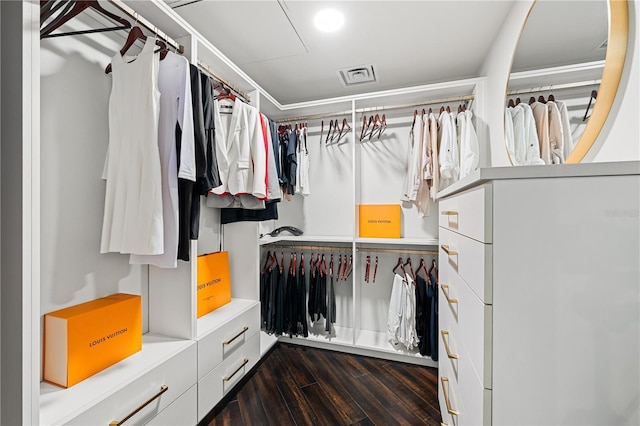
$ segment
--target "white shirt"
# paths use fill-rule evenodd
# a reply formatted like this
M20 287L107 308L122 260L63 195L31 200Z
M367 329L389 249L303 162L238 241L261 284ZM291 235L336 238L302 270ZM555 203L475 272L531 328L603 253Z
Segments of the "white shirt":
M450 113L443 111L440 115L438 119L440 126L438 136L440 140L440 148L439 157L441 180L442 189L443 188L458 180L459 172L459 153L457 140L456 127Z
M479 147L477 135L472 120L473 115L471 109L458 113L458 127L460 130L460 165L459 180L465 177L471 172L478 168L479 160Z

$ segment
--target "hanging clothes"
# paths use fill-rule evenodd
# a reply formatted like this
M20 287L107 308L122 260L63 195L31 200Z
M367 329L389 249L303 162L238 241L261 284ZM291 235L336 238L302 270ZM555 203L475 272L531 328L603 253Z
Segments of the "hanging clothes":
M457 140L456 127L452 115L444 110L438 117L439 127L438 133L439 145L439 157L441 184L441 189L444 188L457 181L459 176L459 152Z
M249 208L251 196L258 200L265 200L267 196L267 149L261 127L259 113L255 108L243 103L239 98L233 101L231 116L221 114L221 102L227 101L214 100L214 117L216 152L220 177L221 185L212 190L206 204L217 207L228 207L235 202L234 196L241 196L240 202L244 208Z
M177 268L179 225L178 177L195 183L196 177L196 169L194 147L193 116L191 94L189 64L185 57L169 52L159 66L158 85L160 93L158 144L161 162L164 248L163 254L155 255L130 255L130 264L149 264L163 268ZM177 153L176 134L175 129L176 125L181 128L180 154Z
M438 361L438 349L439 327L438 318L439 314L438 309L438 296L439 290L438 271L434 262L429 272L431 296L430 328L429 332L431 351L431 359L434 361Z
M504 116L505 128L505 142L508 155L512 165L520 165L516 157L515 142L514 116L513 115L515 112L513 107L506 107Z
M215 127L213 107L213 103L215 98L212 79L204 73L200 71L200 78L202 90L202 104L205 150L205 156L206 162L204 178L199 186L200 190L200 195L206 195L208 191L221 185L216 151L215 148Z
M401 200L406 207L409 207L416 201L420 184L420 177L422 149L421 148L423 121L416 116L409 134L409 148L407 154L407 166L404 179Z
M517 165L541 165L545 163L540 156L540 145L533 112L530 106L525 103L520 103L513 109L513 123L516 151Z
M295 192L297 169L297 133L288 129L286 129L279 132L279 137L281 157L282 181L282 191L286 200L291 200Z
M554 101L557 106L560 114L560 119L562 128L563 142L562 146L563 148L563 154L565 161L569 156L572 152L574 148L574 143L572 135L570 123L567 106L565 102L561 101Z
M431 356L431 313L433 294L433 288L428 277L426 279L416 274L416 332L419 342L418 346L420 354L424 356Z
M473 114L470 110L466 110L459 113L457 117L458 130L458 134L460 142L460 148L459 152L460 158L459 179L462 179L478 168L479 162L479 147L477 135L473 123Z
M551 161L552 164L564 164L565 160L564 153L564 134L561 114L556 103L552 101L547 101L547 106L549 117L549 138Z
M305 196L311 195L310 187L309 172L310 162L307 144L307 128L303 126L302 128L298 130L297 157L297 165L296 172L297 170L295 192Z
M308 337L308 328L306 310L306 302L307 288L305 270L302 259L299 267L297 295L297 300L295 301L296 307L294 319L295 333L300 336Z
M154 53L155 38L148 37L140 54L133 61L125 60L118 51L112 59L113 78L109 106L109 144L105 169L106 187L101 246L101 253L116 252L143 255L158 255L164 252L164 236L161 165L158 143L158 127L160 96L158 89L159 55Z
M325 325L325 331L331 333L331 324L334 324L336 321L336 300L334 284L334 276L332 268L329 268L329 280L327 308L326 314Z
M433 113L429 111L427 121L429 133L429 140L431 144L431 163L432 161L431 170L432 175L431 196L433 200L437 200L437 193L440 187L440 174L439 151L440 150L437 129L438 123Z

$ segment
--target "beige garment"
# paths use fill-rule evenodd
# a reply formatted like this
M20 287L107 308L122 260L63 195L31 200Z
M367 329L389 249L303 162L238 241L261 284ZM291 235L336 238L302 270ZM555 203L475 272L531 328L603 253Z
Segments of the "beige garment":
M551 160L553 164L563 164L565 159L564 154L564 149L563 145L564 141L564 135L561 115L558 107L555 102L551 101L546 103L549 116L549 139Z
M420 217L428 216L430 208L430 197L432 181L432 168L431 153L432 149L428 121L428 116L420 118L423 123L422 129L421 146L421 152L420 171L419 175L420 181L418 192L415 204L417 206Z
M540 155L545 164L552 164L549 134L549 118L547 104L539 102L535 102L530 105L533 113L540 146Z

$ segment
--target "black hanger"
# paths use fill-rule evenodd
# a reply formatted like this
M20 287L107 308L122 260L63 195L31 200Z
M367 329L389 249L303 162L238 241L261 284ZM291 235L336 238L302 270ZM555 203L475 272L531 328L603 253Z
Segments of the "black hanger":
M592 101L597 99L597 94L599 93L595 90L592 90L587 107L582 121L586 121L591 116L588 116L588 113L590 108L592 104Z
M41 30L41 38L45 38L52 37L51 33L88 8L92 8L104 16L112 20L121 24L121 26L75 32L55 35L58 36L76 34L110 31L131 28L131 23L125 19L108 11L101 6L97 0L78 0L73 2L67 2L73 6L69 11L68 5L65 9L65 12L60 14L55 20L48 24L45 28ZM45 3L44 6L45 6L50 3ZM49 12L48 10L45 15ZM43 5L41 1L41 6Z

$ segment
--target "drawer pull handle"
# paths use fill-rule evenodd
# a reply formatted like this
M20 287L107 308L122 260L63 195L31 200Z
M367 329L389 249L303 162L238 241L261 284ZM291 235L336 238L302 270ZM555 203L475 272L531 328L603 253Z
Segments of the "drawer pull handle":
M449 285L445 284L440 284L440 286L445 296L445 297L449 304L451 304L458 303L458 299L454 298L451 298L449 294Z
M457 257L458 253L459 252L452 250L450 250L449 245L441 245L441 247L445 252L448 256L456 255Z
M168 390L168 385L162 385L161 390L149 399L142 404L120 421L111 421L108 426L120 426L152 402L159 397Z
M224 377L223 380L224 381L228 381L232 379L249 361L249 359L247 358L245 358L242 364L229 376Z
M441 212L442 215L451 216L458 216L458 212L456 211L448 211L446 210Z
M248 326L244 326L242 330L239 333L229 340L223 342L223 345L228 345L241 336L248 331L249 327Z
M448 378L443 376L441 379L442 388L448 413L454 415L458 415L458 411L451 408L451 405L447 389L445 382L449 382Z
M449 347L448 343L448 339L444 336L449 336L449 332L445 330L441 330L441 335L445 348L446 353L449 359L457 359L459 358L457 354L452 354Z

